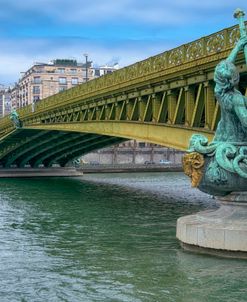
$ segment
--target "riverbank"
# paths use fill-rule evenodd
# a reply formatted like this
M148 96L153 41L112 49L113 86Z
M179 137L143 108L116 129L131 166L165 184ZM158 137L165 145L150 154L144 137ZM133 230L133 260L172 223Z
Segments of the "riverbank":
M104 165L101 164L97 165L88 165L86 164L77 169L78 171L82 171L84 174L95 173L126 173L151 172L182 172L183 170L181 164L172 164L168 165L150 164L147 165L143 164L126 164Z
M45 177L75 177L82 176L83 172L74 168L63 168L57 167L55 168L18 168L0 169L0 178L14 178Z
M16 168L0 169L0 178L18 178L41 177L76 177L83 176L83 174L98 173L123 173L158 172L182 172L182 166L173 164L174 165L150 165L138 164L134 165L118 164L116 165L84 165L78 168L71 167L65 168L61 167L47 168Z

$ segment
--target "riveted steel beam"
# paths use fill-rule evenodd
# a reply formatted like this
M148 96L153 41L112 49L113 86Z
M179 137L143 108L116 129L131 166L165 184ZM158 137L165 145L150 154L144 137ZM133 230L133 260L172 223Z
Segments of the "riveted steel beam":
M45 152L48 152L60 144L65 143L72 140L79 137L77 136L79 135L69 133L59 132L57 134L53 135L50 136L40 142L40 144L34 145L32 149L27 149L25 153L20 154L20 155L16 160L17 166L22 168L23 167L31 161L32 159Z
M55 134L49 131L42 131L33 137L33 139L29 141L19 145L13 153L13 151L9 152L6 156L1 159L2 164L7 168L11 166L15 162L23 155L29 152L32 152L35 148L40 147L44 144L43 143L52 138L56 137L56 138L62 135L63 134L59 132Z
M49 167L54 163L59 162L62 166L64 165L71 160L86 153L88 153L92 151L93 150L99 149L103 147L108 145L117 140L118 139L114 137L104 136L100 137L94 136L91 140L86 143L88 144L79 144L75 146L70 146L72 147L68 148L62 152L56 154L55 156L51 157L45 161L45 164ZM120 138L119 141L121 140Z
M198 133L206 135L210 141L213 137L213 131L207 130L200 128L194 128L190 127L182 128L179 126L163 124L145 123L140 122L122 121L89 121L82 123L75 123L67 124L69 123L60 124L62 123L48 125L50 124L36 125L32 126L33 128L42 130L46 129L49 130L72 131L84 133L91 133L101 135L105 135L123 138L128 139L134 139L144 141L161 145L173 148L180 150L186 150L188 146L188 142L192 134Z
M70 161L90 152L103 148L117 144L118 144L124 141L124 139L112 137L110 138L108 138L96 143L91 145L85 149L83 148L79 148L76 150L72 150L74 151L69 154L68 154L66 158L64 156L63 158L58 160L58 163L62 166L66 166Z
M45 99L35 104L35 112L30 105L18 110L24 129L19 132L15 130L12 123L8 117L0 119L0 158L4 158L4 163L17 163L23 165L34 158L30 158L31 151L35 154L35 163L39 155L38 148L47 148L47 142L37 146L35 141L36 148L32 149L27 139L33 140L31 132L22 132L26 129L69 131L76 131L100 136L107 135L118 138L137 139L179 149L186 149L190 136L194 133L206 133L210 139L217 125L220 114L219 106L214 97L212 84L214 69L219 60L226 58L236 41L236 27L231 27L211 35L181 46L119 70L108 76L99 78ZM243 94L246 87L246 75L247 69L243 54L240 53L236 61L241 75L240 89ZM10 133L15 133L15 137L20 139L16 141L8 139ZM216 40L222 41L215 49ZM26 133L27 138L23 137L23 133Z
M78 145L83 145L98 137L98 136L93 135L91 134L87 134L89 135L79 136L75 138L69 139L58 144L51 149L47 150L46 150L31 160L31 163L33 167L37 167L41 164L43 164L47 167L47 162L50 162L50 159L54 156L61 153L65 153L67 149L73 148Z

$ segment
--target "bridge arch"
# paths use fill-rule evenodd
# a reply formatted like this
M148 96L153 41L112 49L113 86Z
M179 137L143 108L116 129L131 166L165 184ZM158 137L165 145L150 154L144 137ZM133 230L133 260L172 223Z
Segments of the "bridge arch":
M28 145L21 146L15 153L10 156L7 155L4 166L9 167L15 163L18 167L23 167L29 163L32 167L37 167L42 164L48 167L55 163L59 163L62 166L64 166L73 159L90 152L99 149L131 139L152 143L180 150L186 150L188 147L188 141L192 134L204 134L210 141L213 136L213 132L208 130L199 129L188 127L188 128L165 124L158 124L128 121L86 121L82 122L61 123L51 124L38 124L25 127L20 131L36 131L33 141L28 142ZM38 133L42 134L43 140L37 139Z
M125 121L84 121L83 123L77 122L49 124L40 124L25 127L28 129L49 130L54 130L68 132L88 133L107 136L126 139L124 140L134 139L156 144L180 150L187 150L189 140L192 134L203 134L210 140L212 140L214 131L212 131L200 128L182 127L174 125L162 124L157 124L141 122Z

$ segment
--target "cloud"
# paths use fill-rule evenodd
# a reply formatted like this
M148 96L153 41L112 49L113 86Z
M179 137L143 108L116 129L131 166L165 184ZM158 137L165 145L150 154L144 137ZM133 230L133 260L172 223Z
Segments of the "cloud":
M1 0L2 3L0 17L6 16L6 18L11 18L25 15L29 15L30 19L34 19L42 15L45 18L57 22L77 24L87 24L91 21L91 25L98 24L106 24L112 20L120 22L131 21L129 22L148 24L171 24L178 25L185 22L190 22L199 15L203 18L204 10L210 11L212 16L225 11L228 7L233 9L237 6L246 6L245 0L238 0L234 2L222 0L209 0L205 1L191 0L152 0L154 1L146 0L103 0L80 0L72 2L65 0L28 0L24 1L8 0ZM29 20L23 20L24 23Z
M47 63L51 60L58 58L66 58L75 59L81 62L85 60L83 53L89 53L89 60L93 60L95 65L101 65L118 62L121 66L129 65L170 48L173 46L164 44L162 40L153 41L152 45L147 45L146 40L122 40L115 44L110 44L104 41L100 41L77 38L37 39L29 38L31 39L19 39L17 44L15 39L11 39L5 40L5 43L0 44L0 83L8 84L17 81L20 75L20 72L25 71L32 66L33 62L42 62Z
M17 55L13 57L7 54L0 54L0 63L1 67L0 74L0 85L3 84L8 86L11 85L18 80L19 74L21 71L25 71L27 70L27 66L31 64L30 60L31 59L23 55Z
M205 1L191 0L103 0L79 0L75 1L61 0L27 0L23 1L9 0L0 0L1 5L0 18L0 83L18 80L19 72L27 69L36 61L42 61L47 62L52 59L74 57L79 60L83 59L82 53L88 52L92 60L99 65L115 61L117 57L121 66L127 65L179 45L209 34L236 23L232 16L235 7L247 8L244 0L229 1L221 0L209 0Z

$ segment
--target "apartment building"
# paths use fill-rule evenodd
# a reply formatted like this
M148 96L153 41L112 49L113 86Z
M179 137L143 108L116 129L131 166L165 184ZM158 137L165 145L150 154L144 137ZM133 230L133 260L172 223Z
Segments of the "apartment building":
M112 67L106 66L94 68L91 61L87 61L87 63L79 63L75 60L61 59L57 59L49 63L35 63L32 67L22 74L22 76L11 92L11 97L12 103L15 108L20 108L33 103L50 96L75 86L82 83L106 74L111 73L117 69L117 67Z
M19 81L15 86L12 91L12 103L18 108L34 103L42 99L65 90L92 79L93 77L92 66L92 62L89 61L87 64L79 63L75 60L62 60L58 59L48 63L35 63L32 67L22 74L22 76Z
M11 90L10 88L6 88L2 87L0 90L0 117L4 117L4 116L9 114L11 111Z
M105 65L97 67L94 67L92 68L93 72L93 78L97 78L107 74L110 74L116 70L119 69L119 65L118 64L114 64L114 66Z

